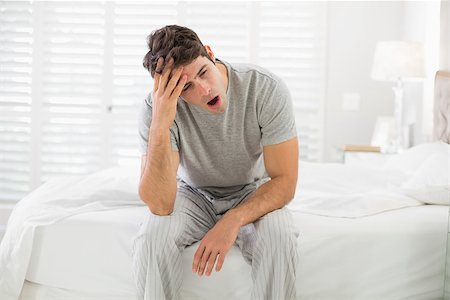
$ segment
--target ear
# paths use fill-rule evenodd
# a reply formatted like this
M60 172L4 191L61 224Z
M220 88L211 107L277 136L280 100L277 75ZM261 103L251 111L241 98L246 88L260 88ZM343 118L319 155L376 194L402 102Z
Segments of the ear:
M210 46L208 45L204 45L204 47L206 50L206 51L210 57L213 62L215 61L215 57L213 52Z

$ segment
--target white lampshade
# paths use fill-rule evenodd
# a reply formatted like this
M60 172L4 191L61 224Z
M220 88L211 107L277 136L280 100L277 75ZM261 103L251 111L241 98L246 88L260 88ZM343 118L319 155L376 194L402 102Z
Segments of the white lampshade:
M384 81L410 80L419 79L424 76L424 55L423 46L420 42L398 41L381 41L377 43L374 58L371 77L375 80Z

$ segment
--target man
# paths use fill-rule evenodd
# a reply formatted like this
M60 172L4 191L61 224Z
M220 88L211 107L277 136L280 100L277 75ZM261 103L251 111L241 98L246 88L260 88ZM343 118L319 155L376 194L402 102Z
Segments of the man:
M182 278L181 253L184 248L196 242L201 241L193 258L192 271L210 276L214 269L219 273L228 252L235 242L242 251L244 258L252 267L252 299L296 299L295 277L299 254L297 240L298 234L288 210L284 206L294 197L298 167L298 144L290 94L286 86L279 77L260 67L243 64L232 64L216 59L210 47L202 44L196 33L185 27L170 25L155 31L148 37L149 52L145 55L144 64L154 79L153 90L143 104L139 133L142 143L142 162L139 195L151 211L143 224L133 247L135 277L140 299L178 299Z

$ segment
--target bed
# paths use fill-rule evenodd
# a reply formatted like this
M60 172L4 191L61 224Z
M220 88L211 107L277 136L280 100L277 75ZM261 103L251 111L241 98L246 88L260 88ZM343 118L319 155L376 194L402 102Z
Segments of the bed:
M288 206L300 231L298 242L302 253L296 281L300 299L440 299L443 295L448 213L448 162L450 155L448 123L450 93L437 92L436 141L416 146L388 160L385 165L374 168L334 164L300 162L298 188L295 199ZM65 299L136 299L131 269L131 245L140 223L149 210L138 200L137 189L139 165L125 167L116 167L88 175L49 181L20 201L12 213L0 249L0 299L42 300ZM200 278L189 270L198 242L184 250L182 299L249 299L251 285L250 266L246 264L237 246L231 248L221 272ZM435 84L444 90L449 87L438 84L448 73L439 73Z

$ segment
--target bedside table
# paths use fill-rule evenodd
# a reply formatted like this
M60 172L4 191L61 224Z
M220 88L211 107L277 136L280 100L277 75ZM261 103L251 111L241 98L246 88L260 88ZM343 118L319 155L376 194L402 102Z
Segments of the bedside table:
M378 147L362 145L346 145L341 149L342 153L342 163L349 165L353 165L373 167L382 167L386 161L388 159L397 153L385 153L380 151L382 150Z

